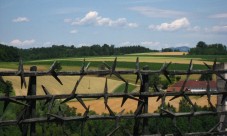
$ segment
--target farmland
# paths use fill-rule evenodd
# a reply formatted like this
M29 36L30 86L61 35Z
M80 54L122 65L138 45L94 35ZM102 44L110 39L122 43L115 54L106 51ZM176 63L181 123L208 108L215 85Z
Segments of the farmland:
M77 76L63 76L59 77L60 79L63 83L63 85L60 85L53 77L49 76L44 76L40 77L37 77L37 95L44 95L44 93L41 87L41 85L43 85L48 89L51 94L70 94L72 91L79 77ZM78 85L77 93L102 93L104 89L105 79L106 78L96 77L84 77L79 86ZM4 77L5 80L8 80L12 82L15 92L16 95L22 95L22 96L27 94L27 88L20 88L20 79L21 78L12 76L10 77ZM111 92L120 85L123 83L121 81L109 79L108 82L109 92ZM28 83L28 78L26 78L26 82Z
M219 61L225 61L226 57L221 55L217 56L190 56L184 55L177 53L174 54L170 53L162 54L164 53L142 53L140 54L130 54L122 56L117 56L117 69L135 69L135 63L136 57L139 57L141 69L144 65L148 65L151 70L156 70L160 69L165 62L172 62L169 68L171 70L186 70L191 59L193 59L193 69L206 69L203 63L204 62L212 66L213 59L217 57ZM39 71L44 71L48 70L51 65L55 60L61 63L62 71L73 71L80 70L81 65L84 58L85 58L86 62L91 62L89 69L96 70L99 68L103 61L107 63L111 66L113 61L116 56L111 56L107 57L101 57L67 58L62 58L43 60L38 60L24 61L24 65L25 71L28 71L30 66L37 65ZM37 94L44 94L42 88L41 90L41 85L43 85L49 90L51 94L56 94L71 93L72 90L75 84L78 79L78 76L59 76L63 83L61 86L53 77L48 76L42 77L38 77L37 87ZM77 93L102 93L103 91L105 81L105 77L85 76L81 82L78 88ZM107 76L108 80L108 91L112 92L117 89L117 92L123 91L123 82L118 79L114 76L111 77ZM106 113L106 110L104 108L103 99L98 100L85 100L85 105L91 105L91 109L98 113ZM4 77L4 79L12 82L16 95L26 95L28 89L20 89L20 81L19 77ZM0 62L0 71L13 70L17 69L18 63L14 62L7 63L5 62ZM112 109L116 112L120 111L122 108L120 107L121 99L117 98L108 100L109 105L114 108ZM131 85L132 91L138 91L140 87L136 87L135 83L136 75L122 75L125 79L129 81ZM134 100L128 100L124 106L127 112L134 111L137 104ZM84 111L78 102L75 101L66 103L71 107L75 107L79 113ZM161 102L156 102L153 97L149 102L149 107L153 107L150 112L154 112L154 111ZM204 97L200 99L193 99L193 101L198 101L197 103L203 106L207 104L206 98ZM178 99L171 103L177 108L180 99ZM200 75L193 75L189 77L192 79L198 79ZM215 97L211 99L215 105L216 99ZM181 81L186 77L182 76ZM28 84L28 78L26 78L27 82Z
M106 62L111 65L115 57L117 57L117 68L127 68L134 69L135 65L136 57L139 57L141 67L142 66L146 65L150 66L150 69L156 70L160 68L164 62L165 63L172 62L172 65L170 65L169 69L176 69L174 70L182 69L186 69L191 59L193 59L194 69L205 69L203 62L205 62L211 66L213 62L216 57L218 62L226 62L227 60L227 59L226 55L180 55L180 53L172 53L168 52L164 53L160 52L159 53L155 53L151 52L153 53L144 53L130 54L118 56L89 57L85 57L63 58L50 59L36 60L30 60L24 61L25 67L26 68L28 69L30 65L38 65L39 70L47 70L51 64L55 61L56 61L60 62L63 67L62 71L63 70L79 70L82 64L83 58L87 62L91 62L91 69L95 68L96 69L101 65L104 60ZM16 69L18 64L19 63L13 62L0 62L0 68L5 68ZM170 54L175 54L173 55L168 55Z
M136 110L138 102L134 100L128 99L124 105L124 106L121 107L122 98L113 98L108 100L108 103L114 112L118 113L124 109L126 113L133 112ZM88 107L90 104L90 110L94 111L99 114L108 113L108 111L109 110L105 109L104 100L102 99L100 100L85 101L85 103ZM149 102L148 105L149 113L152 113L156 111L160 105L161 103L161 101L156 101L157 98L149 98ZM207 97L191 97L192 102L197 104L200 106L205 106L209 107L207 100ZM75 108L78 113L84 113L85 111L85 109L81 106L79 102L68 102L67 104L71 107ZM172 98L171 97L167 97L166 102L174 106L178 111L179 107L179 103L182 98L179 98L173 101L168 101ZM217 97L213 96L211 99L211 101L215 106L217 99Z

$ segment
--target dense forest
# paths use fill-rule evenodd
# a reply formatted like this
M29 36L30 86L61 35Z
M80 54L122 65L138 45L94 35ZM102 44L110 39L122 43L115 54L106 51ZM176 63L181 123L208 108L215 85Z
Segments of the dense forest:
M227 47L225 45L221 44L211 44L209 45L202 41L201 41L199 42L198 42L195 48L191 48L189 52L189 55L227 55Z
M157 52L157 50L151 50L148 48L143 47L138 45L137 46L117 47L113 45L103 44L105 45L96 45L88 46L76 47L72 45L72 46L59 45L54 45L51 47L32 48L28 49L21 49L14 47L0 44L0 61L18 61L19 57L21 57L26 60L43 59L55 58L70 57L92 56L101 56L120 55L134 53L155 52Z
M8 46L0 44L0 61L18 61L19 55L20 57L19 53L19 49L15 47L11 46Z

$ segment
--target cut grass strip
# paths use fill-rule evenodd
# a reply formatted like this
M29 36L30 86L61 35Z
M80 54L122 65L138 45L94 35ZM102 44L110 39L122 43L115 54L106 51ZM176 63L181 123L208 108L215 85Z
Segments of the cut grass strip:
M124 92L125 88L125 83L123 83L117 87L113 92L116 93L120 93ZM128 91L129 93L133 91L136 87L135 85L129 84L128 85Z

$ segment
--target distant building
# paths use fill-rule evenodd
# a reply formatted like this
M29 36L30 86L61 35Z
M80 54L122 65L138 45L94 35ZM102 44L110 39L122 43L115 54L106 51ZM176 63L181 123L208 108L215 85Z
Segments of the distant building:
M184 90L188 89L186 90L188 91L195 92L199 92L206 91L207 87L207 81L200 81L192 80L188 80L185 86ZM180 81L172 85L167 88L167 92L174 92L172 91L176 92L180 91L180 90L183 85L183 82L185 81ZM217 88L216 81L209 81L210 87L210 91L217 91Z

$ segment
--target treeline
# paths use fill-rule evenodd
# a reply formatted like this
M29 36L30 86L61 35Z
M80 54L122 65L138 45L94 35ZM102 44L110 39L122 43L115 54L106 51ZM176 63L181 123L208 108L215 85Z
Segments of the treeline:
M19 55L20 57L19 53L19 49L15 47L11 46L4 45L0 44L0 61L18 61Z
M26 60L43 59L57 58L68 57L72 57L93 56L101 56L120 55L134 53L155 52L157 52L157 50L151 50L148 48L143 47L138 45L137 46L117 47L113 46L115 45L110 45L106 44L102 45L103 46L97 44L95 45L89 46L75 47L74 45L70 46L60 45L52 45L52 47L31 48L29 49L21 49L14 47L0 44L0 61L18 61L20 56L21 57Z
M180 50L179 49L167 48L162 48L161 52L180 52Z
M225 45L221 44L211 44L209 45L202 41L201 41L199 42L198 42L195 48L191 48L189 52L189 55L227 55L227 47Z

